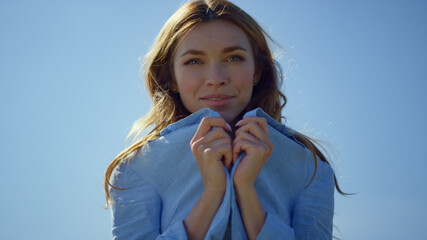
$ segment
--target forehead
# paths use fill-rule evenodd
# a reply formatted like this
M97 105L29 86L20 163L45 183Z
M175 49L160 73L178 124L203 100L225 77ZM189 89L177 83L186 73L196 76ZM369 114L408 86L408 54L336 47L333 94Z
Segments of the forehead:
M211 22L201 23L197 25L184 36L179 43L176 50L177 53L185 51L189 49L205 49L209 50L217 48L223 48L233 46L240 46L246 48L250 52L250 44L247 36L238 26L231 22L223 20L215 20Z

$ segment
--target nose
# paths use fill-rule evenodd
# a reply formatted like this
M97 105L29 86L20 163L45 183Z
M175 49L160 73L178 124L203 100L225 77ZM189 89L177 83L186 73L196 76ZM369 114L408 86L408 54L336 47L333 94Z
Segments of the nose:
M223 86L227 85L228 81L225 67L220 63L212 63L209 67L208 72L206 78L206 83L208 86L215 87Z

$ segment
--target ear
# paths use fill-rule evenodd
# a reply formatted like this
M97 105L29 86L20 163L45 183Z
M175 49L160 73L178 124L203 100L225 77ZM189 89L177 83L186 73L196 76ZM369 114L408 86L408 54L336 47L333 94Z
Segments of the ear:
M259 82L261 78L262 68L261 66L260 66L256 68L255 71L253 78L253 85L256 86Z
M174 93L179 93L179 92L176 82L173 80L168 83L168 88Z
M173 93L179 93L178 87L175 79L173 63L172 61L171 64L169 66L169 71L170 79L167 84L168 88Z

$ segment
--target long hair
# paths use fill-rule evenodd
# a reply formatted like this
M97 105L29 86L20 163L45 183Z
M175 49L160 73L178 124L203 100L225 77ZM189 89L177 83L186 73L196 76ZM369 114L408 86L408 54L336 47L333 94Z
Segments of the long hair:
M155 139L160 136L160 131L169 125L189 115L189 111L185 108L175 87L172 58L177 45L182 38L198 24L218 20L226 20L236 25L248 36L254 57L255 65L255 74L254 79L259 83L253 87L253 93L250 101L243 113L259 107L278 122L282 120L281 112L286 103L286 98L279 88L282 82L282 76L280 67L274 59L268 45L267 39L271 39L267 33L260 27L254 19L241 9L227 0L198 0L188 2L181 7L170 17L161 30L151 49L144 58L144 73L146 88L153 103L153 106L147 115L135 122L128 136L133 138L133 144L124 150L111 162L106 170L104 183L107 205L112 202L109 191L109 186L113 187L109 181L113 170L124 161L131 159L140 148L149 141ZM313 153L315 161L315 170L312 181L317 169L317 157L329 164L326 158L316 146L313 140L296 131L295 137ZM339 193L345 194L340 190L335 177L335 184ZM141 134L150 127L150 130L145 135Z

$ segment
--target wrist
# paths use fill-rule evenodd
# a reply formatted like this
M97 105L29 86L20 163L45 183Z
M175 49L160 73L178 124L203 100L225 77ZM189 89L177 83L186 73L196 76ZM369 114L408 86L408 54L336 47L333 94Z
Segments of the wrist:
M220 190L206 189L202 194L201 198L202 198L206 201L213 202L222 201L223 198L225 194L225 190Z
M233 179L233 185L235 190L239 190L241 192L256 192L255 188L254 183L246 181L238 181L237 179Z
M234 191L236 195L237 199L256 198L257 198L257 192L253 184L234 184Z
M244 225L248 238L249 239L256 239L258 235L261 231L264 225L266 217L266 213L258 198L256 190L254 184L237 184L237 182L234 186L234 191L236 195L236 201L238 205L239 209Z

